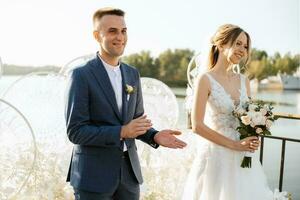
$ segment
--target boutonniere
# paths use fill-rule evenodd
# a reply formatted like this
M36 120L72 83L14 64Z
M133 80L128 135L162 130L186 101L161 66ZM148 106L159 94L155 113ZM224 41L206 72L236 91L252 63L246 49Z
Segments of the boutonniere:
M126 84L125 89L125 90L127 94L127 101L129 101L130 95L135 92L135 88L133 86Z

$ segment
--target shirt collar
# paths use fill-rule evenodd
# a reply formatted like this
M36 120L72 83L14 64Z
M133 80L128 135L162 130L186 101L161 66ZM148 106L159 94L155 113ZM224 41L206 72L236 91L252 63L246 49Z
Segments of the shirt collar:
M114 66L107 63L103 60L99 54L97 54L99 58L102 62L104 66L106 69L107 70L116 72L120 71L120 63L119 61L117 66Z

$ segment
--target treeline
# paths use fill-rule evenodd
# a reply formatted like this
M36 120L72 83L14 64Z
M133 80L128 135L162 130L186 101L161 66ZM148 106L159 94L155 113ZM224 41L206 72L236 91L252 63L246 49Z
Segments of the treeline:
M24 75L28 74L32 72L43 72L48 71L55 72L59 72L60 68L59 67L50 65L37 67L27 66L21 66L15 65L3 64L3 72L2 70L3 75Z
M292 55L288 53L284 55L280 55L280 53L276 53L272 56L268 56L267 52L255 49L253 49L252 52L251 57L251 61L249 65L246 70L249 75L250 78L256 78L259 80L261 80L270 76L275 76L278 74L292 74L296 72L299 68L300 66L300 54Z
M186 73L188 65L195 53L193 50L187 49L178 49L172 50L168 49L160 54L156 57L151 56L151 51L143 51L123 57L122 61L136 67L140 72L141 76L146 77L150 77L158 79L162 81L170 86L185 87L187 82L187 77ZM248 74L250 79L255 78L259 80L282 73L291 74L297 71L300 65L300 54L294 55L288 53L284 55L280 55L280 53L276 53L272 56L269 56L266 51L254 49L252 49L251 56L251 61L247 67L241 69ZM23 75L31 72L44 71L52 71L57 72L61 69L56 66L47 66L39 67L8 65L4 64L3 75Z
M133 54L122 58L122 61L136 67L140 72L141 76L146 77L150 77L158 79L170 86L186 86L187 82L187 74L186 76L187 67L195 52L191 50L187 49L178 49L172 50L168 49L160 54L157 58L152 58L150 51L143 51L139 53Z
M187 49L177 49L173 50L167 50L163 52L156 58L151 57L150 51L143 51L139 53L133 54L123 58L123 61L138 68L140 72L141 76L151 77L156 78L164 82L170 86L185 86L187 82L187 77L186 73L189 62L193 56L195 52L191 50ZM243 72L247 73L250 79L256 78L259 80L272 76L276 75L280 73L292 74L297 71L300 65L300 54L292 55L288 53L282 56L280 53L275 53L274 56L269 56L266 51L254 49L252 49L251 56L251 61L247 67L241 68Z

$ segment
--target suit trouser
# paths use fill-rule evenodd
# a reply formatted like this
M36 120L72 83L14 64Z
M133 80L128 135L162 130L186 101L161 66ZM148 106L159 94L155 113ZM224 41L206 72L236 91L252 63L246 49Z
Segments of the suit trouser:
M122 161L120 175L119 183L118 186L115 191L114 191L110 193L98 193L81 190L77 188L74 188L74 190L75 200L137 200L139 199L140 191L139 183L138 183L131 166L128 154L124 154Z

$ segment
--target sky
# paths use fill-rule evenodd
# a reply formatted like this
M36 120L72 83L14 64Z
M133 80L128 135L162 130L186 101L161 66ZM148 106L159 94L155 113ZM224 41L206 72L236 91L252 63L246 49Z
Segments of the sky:
M207 45L207 41L221 24L230 23L238 25L250 34L253 47L265 51L270 55L279 52L284 55L288 52L293 54L300 53L300 0L195 0L86 0L0 0L0 56L3 63L10 64L39 66L44 65L53 65L62 66L77 57L88 54L95 53L99 47L92 35L92 15L98 8L109 6L121 8L127 13L125 18L128 29L128 41L125 54L137 53L143 50L149 50L153 56L158 56L162 52L168 49L183 48L189 48L199 54Z

